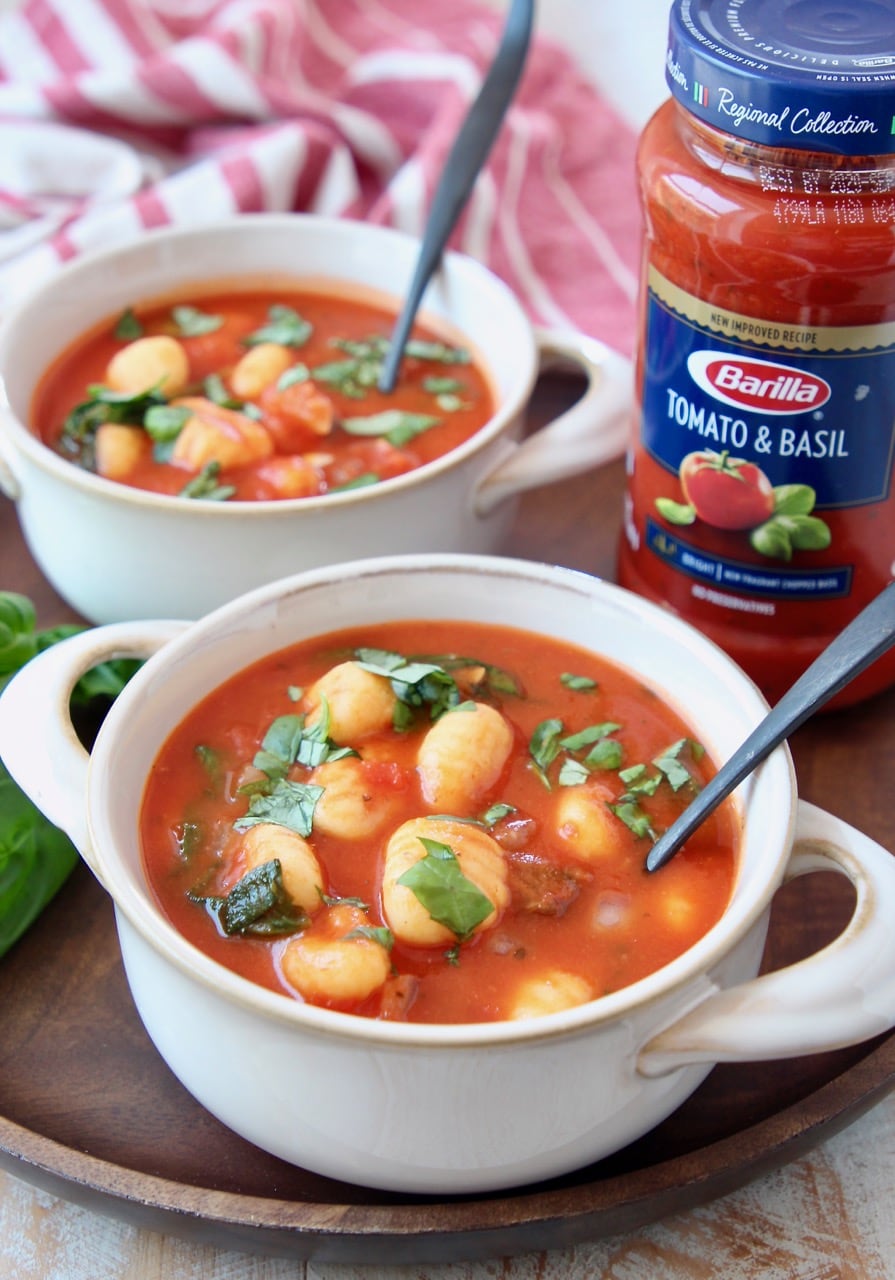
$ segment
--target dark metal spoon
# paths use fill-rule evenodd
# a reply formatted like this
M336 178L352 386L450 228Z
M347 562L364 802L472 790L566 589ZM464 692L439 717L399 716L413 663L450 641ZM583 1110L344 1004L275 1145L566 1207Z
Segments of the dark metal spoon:
M894 581L888 585L832 642L794 684L680 816L652 847L646 861L646 869L653 872L666 864L690 835L732 790L787 737L817 710L895 643L895 585Z
M511 0L499 48L447 158L431 207L410 289L392 335L389 350L378 382L379 390L386 393L393 390L408 337L423 294L478 175L487 158L518 84L526 59L534 18L535 0Z

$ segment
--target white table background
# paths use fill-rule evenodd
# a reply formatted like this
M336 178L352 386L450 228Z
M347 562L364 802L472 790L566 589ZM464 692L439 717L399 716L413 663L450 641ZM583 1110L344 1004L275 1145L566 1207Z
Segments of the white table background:
M479 1263L401 1267L355 1266L259 1258L203 1247L129 1226L46 1195L14 1177L0 1173L0 1279L5 1280L285 1280L717 1280L890 1280L895 1277L895 1214L891 1203L895 1179L895 1095L807 1156L703 1208L675 1216L635 1234L571 1248ZM539 0L538 29L563 42L631 124L639 128L666 95L663 77L667 0ZM501 8L507 0L489 0Z

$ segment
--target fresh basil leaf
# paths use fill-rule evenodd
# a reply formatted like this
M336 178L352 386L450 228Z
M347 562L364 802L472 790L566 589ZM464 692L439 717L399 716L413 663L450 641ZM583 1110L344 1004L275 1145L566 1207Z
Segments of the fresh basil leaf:
M430 415L410 413L395 408L369 415L343 418L340 422L341 427L350 434L360 436L381 436L397 448L441 422L440 418Z
M632 832L638 838L649 837L654 843L657 838L649 816L634 800L626 799L617 804L611 804L607 806Z
M113 336L117 339L123 341L133 341L144 335L144 329L132 308L126 308L119 317L113 329Z
M455 394L464 391L464 384L456 378L445 376L427 376L422 381L422 387L426 392L438 396Z
M615 722L605 722L589 726L575 734L569 735L560 739L560 746L571 751L576 751L591 745L596 742L619 730L621 725Z
M310 380L310 372L307 366L302 363L296 363L285 370L276 383L276 390L282 391L293 385Z
M296 758L304 731L304 716L291 714L277 717L268 728L262 741L261 748L254 756L253 764L271 779L277 781L283 779Z
M654 759L653 763L665 776L674 791L678 791L687 784L697 786L698 784L685 764L681 762L680 756L688 750L695 760L699 760L704 754L705 749L701 744L688 738L681 738Z
M268 311L267 323L243 338L243 344L250 347L264 343L272 343L289 347L299 347L305 344L313 332L313 325L292 308L282 305L272 305Z
M328 491L331 493L341 492L368 487L377 484L381 482L381 477L374 472L366 472L338 486L334 486Z
M583 763L573 758L566 758L561 765L558 777L559 786L571 786L583 784L589 778L589 771Z
M219 485L216 481L221 469L220 463L215 460L211 460L203 467L201 471L180 490L178 496L193 499L199 499L217 501L224 501L230 498L235 492L235 487L231 485Z
M561 683L566 687L575 691L588 691L596 689L598 686L597 681L591 678L566 672L561 674L560 679Z
M471 358L469 352L462 348L452 347L440 341L431 341L411 338L405 345L405 355L411 358L445 364L469 364Z
M314 810L324 788L315 784L298 782L287 779L280 779L268 790L251 796L247 813L234 823L234 829L241 831L263 822L273 822L295 831L304 837L311 835Z
M517 810L513 805L499 802L491 806L482 816L481 822L486 828L490 828L494 826L504 818Z
M205 313L195 307L187 305L177 305L172 308L171 315L179 335L183 337L196 337L217 331L223 324L223 316Z
M458 857L447 844L420 836L426 855L400 876L397 883L408 887L433 920L449 929L461 942L467 939L478 925L493 912L494 906L488 897L470 880L463 874Z
M371 940L379 944L387 951L391 951L394 944L394 936L391 930L387 927L360 925L352 929L344 935L344 939L363 938Z
M147 410L143 422L144 428L153 440L157 442L170 442L176 439L191 416L191 410L184 406L160 405L154 405Z
M545 785L550 787L547 772L560 752L560 739L563 729L563 722L555 717L543 721L535 728L529 743L529 753L535 768Z
M203 390L206 397L216 405L225 408L238 410L242 408L243 402L229 393L220 375L215 372L206 376L203 382Z
M399 701L413 708L429 707L431 719L435 719L446 711L458 705L461 699L455 680L443 668L433 663L409 661L400 655L362 648L355 651L355 658L361 667L373 673L389 679L393 690Z
M281 863L277 858L253 868L245 874L225 896L202 895L194 892L188 895L191 900L205 906L226 936L243 935L282 936L302 930L310 923L307 913L291 901L283 885Z
M618 770L622 763L623 757L623 747L616 739L606 737L599 740L583 758L583 763L591 770L597 769Z

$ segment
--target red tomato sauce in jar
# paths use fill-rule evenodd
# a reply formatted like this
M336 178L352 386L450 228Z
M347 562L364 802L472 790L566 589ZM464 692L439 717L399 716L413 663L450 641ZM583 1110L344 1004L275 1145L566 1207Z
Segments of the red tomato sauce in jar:
M832 639L895 575L895 142L895 87L883 76L883 51L895 58L895 4L856 4L853 20L841 23L842 7L816 0L773 7L749 0L732 7L712 0L676 0L671 13L667 73L671 95L642 134L638 160L646 226L635 413L618 580L691 620L733 656L774 702ZM837 701L854 701L895 682L895 652L875 662Z
M455 449L483 426L494 413L494 399L487 375L462 344L423 325L414 328L394 391L381 394L376 385L395 318L387 308L345 293L290 289L222 292L206 285L181 298L142 304L110 319L73 343L43 376L32 402L31 424L43 441L71 462L116 482L159 493L212 500L255 501L310 497L384 481L413 470Z
M247 978L301 1000L374 1018L443 1023L495 1021L574 1006L631 984L680 955L718 921L729 899L735 873L739 825L735 808L723 804L662 871L646 873L645 858L654 837L672 821L715 769L676 712L633 676L589 652L520 630L480 624L418 621L334 633L278 652L237 675L190 711L164 745L148 778L140 819L143 860L152 891L177 930L208 955ZM278 866L281 890L258 899ZM257 900L245 891L252 876Z

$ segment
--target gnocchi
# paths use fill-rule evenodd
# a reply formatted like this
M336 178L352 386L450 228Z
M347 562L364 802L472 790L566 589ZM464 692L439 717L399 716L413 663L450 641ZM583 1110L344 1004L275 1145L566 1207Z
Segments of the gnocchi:
M622 855L628 844L625 826L607 807L613 793L594 784L564 787L557 798L555 824L556 833L560 842L572 856L586 863L607 862Z
M383 986L389 976L391 967L388 950L382 943L363 931L368 923L364 911L348 906L339 906L326 910L321 930L311 931L289 940L279 961L286 981L308 1001L340 1004L362 1001Z
M454 821L419 818L402 824L391 836L385 849L382 889L384 915L395 936L408 945L427 947L450 945L458 939L449 927L435 919L412 890L400 882L402 877L427 855L424 838L447 846L456 858L463 876L491 903L491 910L472 932L479 933L492 927L509 903L508 877L503 852L495 840L486 832L475 826Z
M216 463L223 467L241 466L262 461L270 457L273 452L272 440L263 427L246 414L220 406L201 396L179 398L173 402L174 407L187 409L191 412L175 441L171 456L174 465L199 472L210 463Z
M320 908L323 898L324 882L320 866L313 849L301 835L279 824L270 822L251 826L243 835L238 857L244 870L250 870L275 859L280 861L284 889L294 904L311 916Z
M156 390L168 397L178 396L187 386L190 374L188 357L181 343L172 336L161 334L136 339L113 355L105 370L105 382L113 391L133 395Z
M246 400L256 399L265 388L277 381L293 362L294 354L288 347L272 342L265 342L251 347L239 360L231 372L229 380L231 389L236 397Z
M558 969L554 969L527 979L519 987L506 1016L513 1020L541 1016L575 1007L591 1000L595 994L589 982L578 974Z
M498 781L511 752L513 744L513 731L501 712L485 702L462 705L443 715L427 732L420 746L417 762L423 794L429 805L438 810L467 815L487 797Z
M352 744L390 727L397 699L387 678L366 670L357 661L351 660L336 665L312 685L305 696L304 703L309 724L315 725L324 713L324 702L329 716L329 736L339 745Z
M371 837L385 825L395 808L395 791L385 790L374 782L370 767L359 757L347 757L324 763L312 770L310 777L311 783L324 787L316 806L314 816L314 828L325 835L345 840L357 840Z

